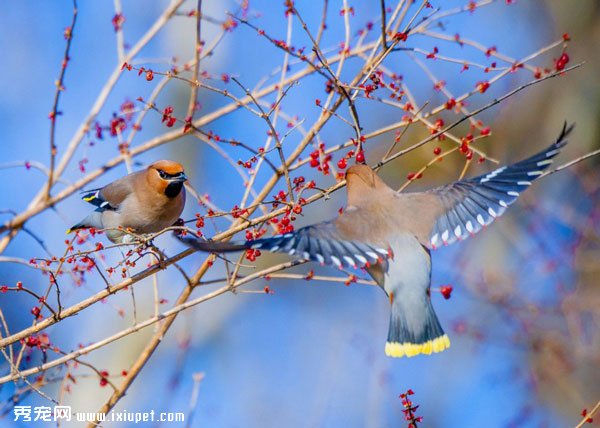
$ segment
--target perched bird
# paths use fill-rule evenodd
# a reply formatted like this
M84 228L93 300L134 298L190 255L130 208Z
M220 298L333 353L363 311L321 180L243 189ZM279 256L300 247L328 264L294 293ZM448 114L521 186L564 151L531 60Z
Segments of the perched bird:
M84 195L82 199L97 207L93 212L69 229L66 233L85 228L108 229L106 233L109 240L115 243L129 242L132 236L127 233L125 229L131 229L134 233L141 234L155 233L174 224L178 219L185 205L185 190L183 186L187 179L182 166L177 162L166 160L162 160L154 163L144 170L133 173L115 181L102 188L92 190Z
M400 193L387 186L370 167L363 165L351 166L346 173L348 205L343 214L333 220L302 228L292 233L240 243L224 243L201 240L189 237L179 237L183 242L202 251L222 252L250 249L257 249L283 252L308 260L340 267L364 268L385 291L391 305L391 315L385 353L392 357L410 356L439 352L451 346L449 339L443 330L431 304L430 291L431 260L430 250L467 238L481 230L504 212L535 179L540 176L567 142L566 138L574 127L565 125L556 142L542 152L515 164L499 168L487 174L459 181L423 192Z

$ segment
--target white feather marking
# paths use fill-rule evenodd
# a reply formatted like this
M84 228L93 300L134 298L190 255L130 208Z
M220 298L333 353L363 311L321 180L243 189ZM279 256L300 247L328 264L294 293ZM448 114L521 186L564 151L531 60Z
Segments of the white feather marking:
M506 202L503 200L499 200L499 205L501 205L501 206L506 208L508 206Z
M489 180L494 178L499 174L503 172L506 168L507 167L502 167L489 173L483 178L480 181L480 183L484 183L489 181Z
M544 172L540 171L530 171L526 174L529 176L538 176L542 174Z
M490 207L488 209L488 213L489 213L491 217L495 218L497 217L497 213Z
M431 245L436 246L439 239L439 235L440 234L436 233L431 237L430 241Z
M548 165L553 163L553 160L551 159L547 159L545 160L544 160L537 162L536 166L541 166Z
M308 252L304 251L303 253L303 257L302 258L306 260L309 260L310 258L310 254Z
M457 238L461 238L460 237L462 233L461 226L459 225L455 227L454 234Z
M509 191L508 190L507 195L517 197L519 196L519 193L515 191Z
M342 267L342 264L340 260L336 257L332 255L331 258L332 262L339 267Z
M546 153L546 157L550 157L553 156L559 152L559 149L556 149L552 150Z
M446 230L442 233L441 237L443 242L446 243L448 240L449 235L449 231L447 230Z
M378 257L376 253L371 251L367 251L366 254L370 257L375 260L378 260Z
M354 254L354 256L360 263L364 264L368 263L368 260L366 258L359 254Z
M351 257L347 256L343 256L343 258L347 261L349 265L355 268L356 268L356 263Z
M474 229L471 221L469 221L471 220L467 221L465 227L466 225L466 228L469 233L473 233Z
M259 243L256 243L252 245L251 246L252 249L257 249L262 248L263 244L262 242L257 242Z
M386 249L378 248L374 249L381 254L385 256L388 256L388 250Z
M529 181L519 181L518 180L517 185L521 185L530 186L531 184L531 182Z
M486 224L484 219L481 214L478 214L476 218L479 224L483 226Z
M279 245L276 245L270 248L269 249L270 252L274 252L278 250L280 248Z
M321 254L317 253L316 252L315 256L318 262L322 264L323 262L324 264L324 258Z
M288 253L288 254L293 256L296 252L296 250L297 249L293 248L289 250Z
M294 236L294 234L292 233L289 233L285 234L281 237L286 238L290 238Z

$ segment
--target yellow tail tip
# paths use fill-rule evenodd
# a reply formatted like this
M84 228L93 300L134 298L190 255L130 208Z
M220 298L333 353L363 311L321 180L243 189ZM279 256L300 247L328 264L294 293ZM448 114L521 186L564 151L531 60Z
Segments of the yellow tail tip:
M73 231L70 227L66 232L67 235L73 232Z
M428 355L432 353L436 353L441 352L450 347L450 341L447 335L445 333L444 335L420 344L406 342L402 343L394 342L387 342L385 348L386 355L391 357L398 358L406 356L407 357L411 357L422 354Z

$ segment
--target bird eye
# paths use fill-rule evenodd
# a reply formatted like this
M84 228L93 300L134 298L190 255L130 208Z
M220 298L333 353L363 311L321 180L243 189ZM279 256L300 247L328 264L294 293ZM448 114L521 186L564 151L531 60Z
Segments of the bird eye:
M157 170L159 174L162 179L167 179L168 176L166 172L165 174L165 171L159 169Z

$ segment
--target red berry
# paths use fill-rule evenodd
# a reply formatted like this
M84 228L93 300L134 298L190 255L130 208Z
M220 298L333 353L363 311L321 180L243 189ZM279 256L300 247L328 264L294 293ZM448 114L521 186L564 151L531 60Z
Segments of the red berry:
M441 148L439 147L435 147L433 151L433 152L435 155L439 155L441 152Z
M363 164L365 162L365 158L364 153L361 149L356 155L356 162L359 163Z
M485 93L490 86L490 83L487 81L481 81L483 82L478 82L476 86L478 91L481 93Z
M440 291L443 296L446 300L450 299L452 291L453 291L453 287L449 285L445 286L440 287Z

